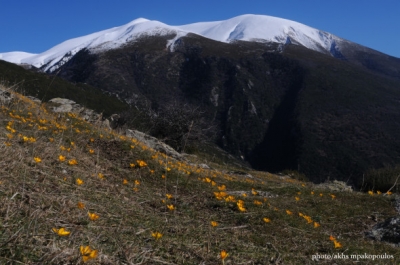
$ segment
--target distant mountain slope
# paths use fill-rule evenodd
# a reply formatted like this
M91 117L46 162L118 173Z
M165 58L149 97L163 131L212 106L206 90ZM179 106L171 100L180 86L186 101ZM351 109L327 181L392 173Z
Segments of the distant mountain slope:
M59 75L74 82L85 82L109 93L115 94L138 109L152 109L157 112L170 102L176 101L193 106L199 106L205 118L218 124L217 143L231 153L251 163L255 168L275 172L287 169L298 170L317 182L332 179L349 180L356 185L367 169L400 164L400 106L400 80L396 75L398 61L374 51L365 50L352 50L353 57L374 58L378 70L365 66L362 62L338 59L332 56L311 50L299 45L240 41L233 43L218 42L192 33L182 37L175 44L173 52L165 48L170 39L175 38L171 35L142 37L129 45L99 53L93 53L86 49L79 52L69 61L61 67ZM384 66L385 60L390 60L391 66Z
M109 96L99 92L96 88L87 84L73 84L61 78L47 75L46 74L29 71L19 66L0 60L0 76L1 84L11 86L16 90L24 94L36 97L45 102L56 97L64 97L75 101L80 104L97 111L98 113L102 113L107 117L113 113L120 112L127 109L128 107L126 103L122 102L113 96Z
M174 35L166 45L168 48L173 49L175 41L180 37L187 35L189 33L197 34L210 39L222 42L245 41L270 42L274 42L283 44L290 43L301 45L307 48L336 56L340 56L340 46L344 43L351 43L329 33L316 29L310 27L300 23L284 19L262 15L242 15L224 21L208 22L203 22L179 26L171 26L158 21L152 21L142 18L137 19L125 25L105 30L81 37L68 40L40 54L16 53L6 53L0 54L0 59L19 64L24 63L33 65L46 71L53 71L68 60L79 51L83 49L89 49L93 52L103 51L120 47L130 42L137 40L140 36Z

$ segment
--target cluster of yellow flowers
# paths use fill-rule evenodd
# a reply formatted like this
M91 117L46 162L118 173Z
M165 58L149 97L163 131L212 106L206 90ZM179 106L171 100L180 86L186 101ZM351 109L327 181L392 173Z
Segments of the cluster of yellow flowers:
M368 194L372 196L375 194L371 189L369 192L368 190ZM393 193L391 191L387 191L386 194L386 195L390 195ZM377 195L381 195L382 193L382 192L378 190L376 193Z
M336 238L331 235L330 234L329 240L333 242L334 244L334 248L341 248L342 246L342 244L336 240Z
M90 246L80 246L80 252L82 256L83 261L86 262L91 259L97 258L98 252L97 250L93 250Z

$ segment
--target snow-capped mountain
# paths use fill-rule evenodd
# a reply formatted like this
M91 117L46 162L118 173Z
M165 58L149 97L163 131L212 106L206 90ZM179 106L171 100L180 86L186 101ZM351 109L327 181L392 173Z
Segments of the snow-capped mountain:
M21 64L29 64L39 68L45 71L54 71L61 65L66 62L79 51L85 48L93 52L97 52L117 48L132 41L142 36L163 35L168 35L173 34L174 37L168 41L167 45L170 50L173 51L175 40L190 33L197 34L207 38L222 42L247 41L287 43L291 43L304 46L310 49L326 53L337 54L338 48L338 43L345 41L329 33L289 20L263 15L242 15L224 21L204 22L178 26L171 26L158 21L152 21L142 18L137 19L125 25L105 30L81 37L68 40L40 54L34 54L19 52L0 53L0 59L14 63Z

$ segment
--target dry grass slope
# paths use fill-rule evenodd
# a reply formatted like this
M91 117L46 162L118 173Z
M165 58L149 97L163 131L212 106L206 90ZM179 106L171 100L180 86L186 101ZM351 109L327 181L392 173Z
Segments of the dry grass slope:
M251 176L236 175L231 173L233 168L213 166L219 170L206 170L191 164L176 161L149 148L136 140L93 126L71 113L55 117L44 105L40 105L14 92L15 101L0 108L0 264L265 264L332 264L332 260L312 261L312 254L383 254L394 255L392 260L362 260L362 264L398 264L400 257L398 249L387 244L366 239L363 234L379 220L395 215L391 197L387 195L337 192L333 193L326 190L319 190L312 184L261 172L249 172ZM354 260L337 259L335 264L354 264Z

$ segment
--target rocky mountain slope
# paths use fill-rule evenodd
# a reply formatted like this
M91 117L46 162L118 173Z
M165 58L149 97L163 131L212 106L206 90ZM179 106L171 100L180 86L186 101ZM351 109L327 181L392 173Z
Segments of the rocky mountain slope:
M356 184L362 175L371 168L378 168L399 163L398 106L400 80L398 70L400 66L397 59L363 49L346 51L341 54L347 58L338 58L310 50L298 45L286 44L246 42L227 43L217 42L193 34L180 38L173 51L164 48L171 36L144 37L122 48L94 54L87 50L80 51L60 69L60 76L74 82L84 82L119 97L139 109L161 110L169 102L175 101L200 107L205 118L217 124L216 142L231 153L248 161L256 168L274 172L289 169L299 170L315 181L323 181L329 178L349 180Z

